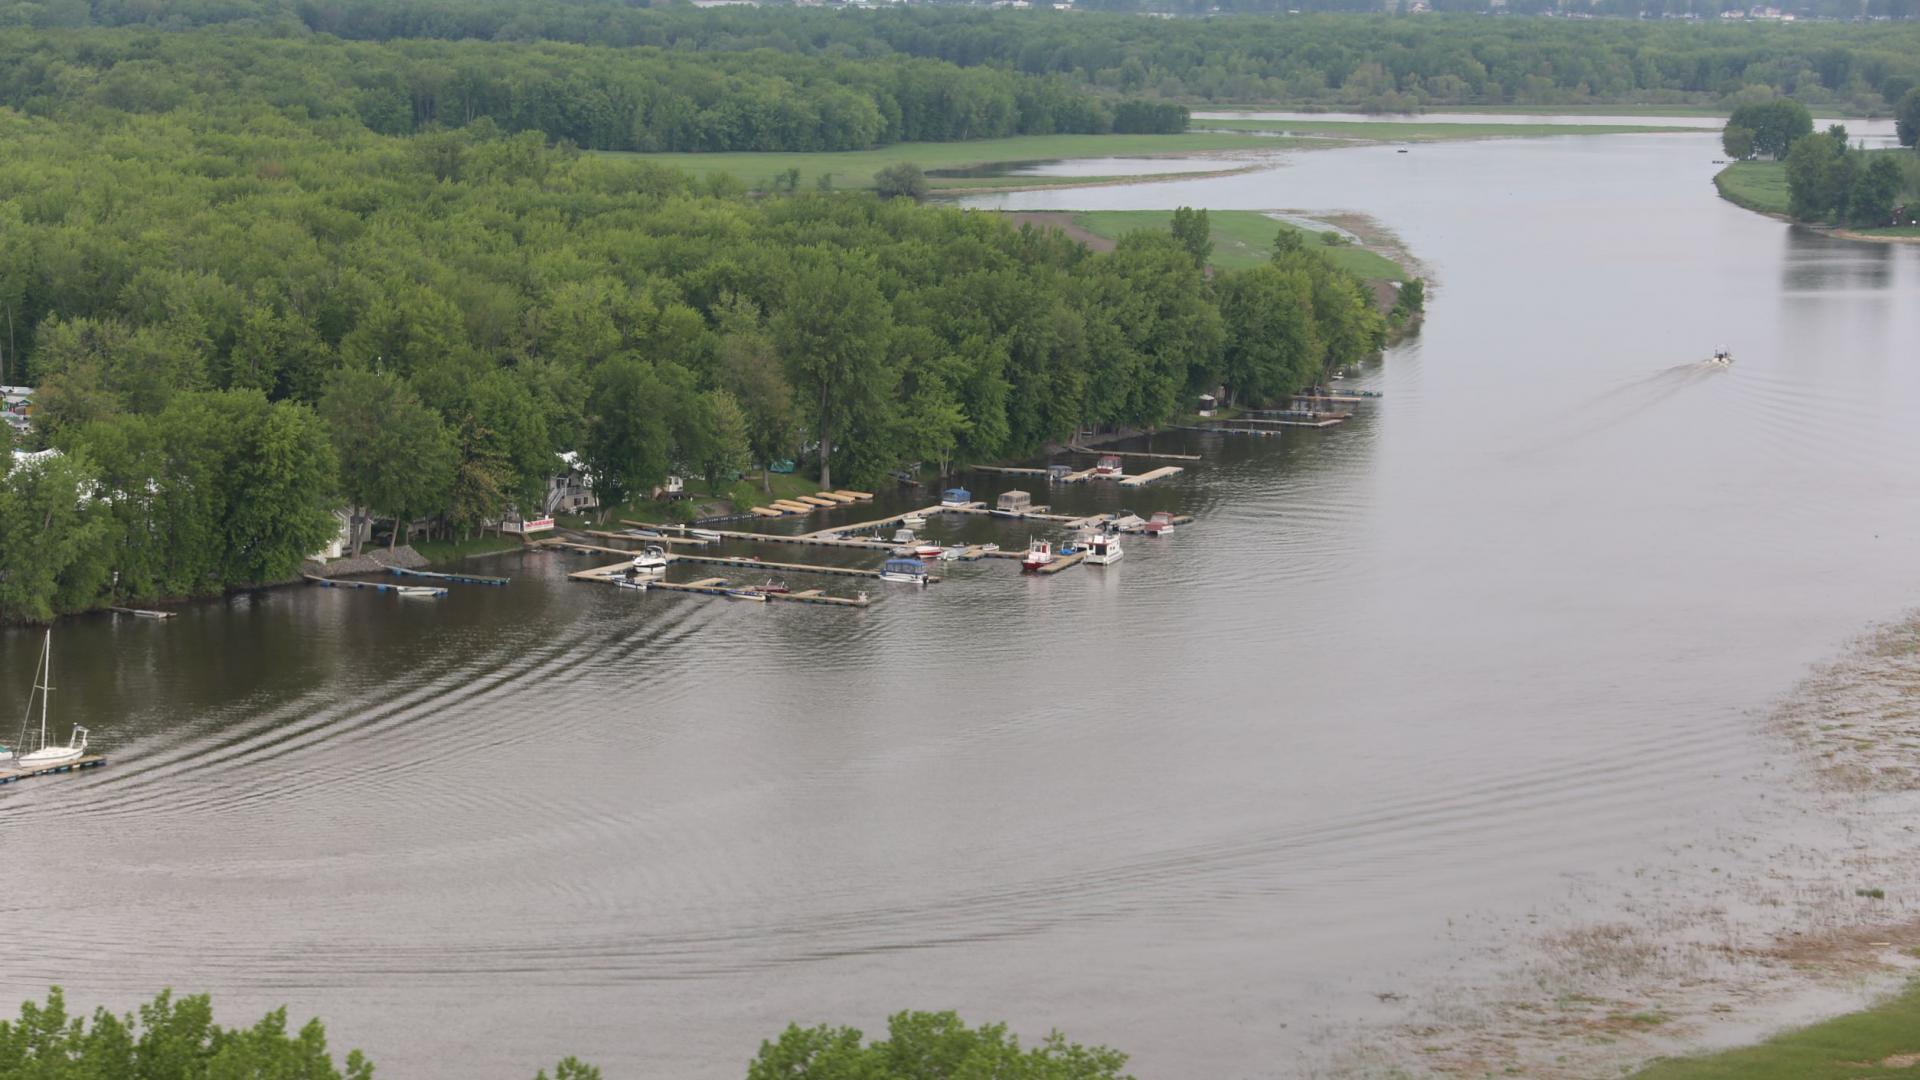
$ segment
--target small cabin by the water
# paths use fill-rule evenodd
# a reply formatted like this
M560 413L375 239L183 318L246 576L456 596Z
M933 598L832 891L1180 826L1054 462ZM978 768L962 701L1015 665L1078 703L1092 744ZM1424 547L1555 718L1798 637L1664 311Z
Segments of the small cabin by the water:
M943 491L941 501L942 507L963 507L971 505L971 495L967 489L955 487Z
M1002 513L1025 513L1030 511L1032 504L1029 492L1022 490L1010 490L1000 494L995 508Z

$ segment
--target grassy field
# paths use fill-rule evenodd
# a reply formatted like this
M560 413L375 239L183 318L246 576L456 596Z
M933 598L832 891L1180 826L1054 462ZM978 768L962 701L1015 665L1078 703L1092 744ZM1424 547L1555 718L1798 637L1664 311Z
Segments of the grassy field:
M1731 164L1715 176L1714 181L1722 197L1742 207L1766 213L1787 214L1789 202L1785 163L1779 162L1744 161Z
M1920 238L1920 226L1900 226L1896 227L1864 228L1856 228L1848 231L1864 236L1911 238Z
M1002 139L935 143L902 143L868 151L824 153L615 153L610 156L669 165L699 175L726 172L757 188L791 168L799 168L801 186L811 189L822 175L830 175L835 188L871 187L873 173L897 163L912 162L927 170L959 168L1005 162L1119 156L1128 157L1296 147L1309 142L1254 134L1222 132L1192 132L1175 135L1080 135L1024 136ZM1003 186L1098 182L1096 178L981 177L938 180L935 188L980 188Z
M1270 218L1258 211L1231 211L1211 210L1207 213L1215 250L1211 262L1221 269L1242 269L1267 261L1275 234L1284 227L1303 232L1308 243L1327 253L1336 264L1367 280L1405 280L1405 271L1398 263L1372 252L1352 246L1322 247L1318 233ZM1140 228L1166 230L1171 223L1172 211L1095 211L1074 214L1073 224L1110 240Z
M1640 125L1578 125L1566 124L1444 123L1409 121L1334 121L1208 118L1192 120L1193 130L1232 131L1283 131L1300 135L1387 142L1409 142L1477 139L1501 137L1537 137L1567 135L1595 135L1641 133L1668 133L1695 129Z
M1633 1080L1871 1080L1920 1074L1920 998L1920 984L1916 984L1901 995L1877 1007L1780 1036L1758 1045L1701 1057L1661 1061L1633 1075Z

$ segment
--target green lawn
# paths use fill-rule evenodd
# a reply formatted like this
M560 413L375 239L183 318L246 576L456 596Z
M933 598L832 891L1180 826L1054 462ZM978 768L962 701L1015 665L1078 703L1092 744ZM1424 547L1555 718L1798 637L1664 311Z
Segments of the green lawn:
M1329 255L1335 264L1367 280L1405 280L1405 271L1397 262L1354 246L1322 247L1318 233L1270 218L1257 211L1209 210L1208 219L1214 246L1212 264L1222 269L1242 269L1267 261L1275 234L1284 227L1304 232L1308 243ZM1167 230L1173 214L1166 210L1145 211L1100 211L1076 213L1073 223L1110 240L1140 228Z
M1174 155L1252 149L1280 149L1308 144L1308 140L1292 140L1263 135L1223 132L1191 132L1175 135L1079 135L1023 136L1002 139L930 143L902 143L867 151L807 153L610 153L615 157L667 164L699 175L726 172L758 188L788 169L799 168L801 186L811 189L822 174L830 174L835 187L854 188L871 186L873 172L901 162L911 162L929 170L958 168L1006 162L1118 156ZM940 187L983 187L1041 183L1086 183L1095 178L1027 178L948 178Z
M1595 135L1706 130L1642 125L1577 125L1546 122L1531 124L1421 122L1417 121L1326 121L1259 119L1207 119L1192 120L1194 130L1241 131L1282 131L1300 135L1388 142L1438 141L1508 137L1536 137L1566 135Z
M1899 226L1897 227L1863 228L1854 228L1849 231L1865 236L1888 237L1911 237L1920 238L1920 226Z
M1716 175L1714 181L1722 197L1745 208L1767 213L1787 214L1789 196L1784 162L1764 161L1745 161L1731 164Z
M1760 1044L1702 1057L1664 1060L1634 1074L1633 1080L1882 1080L1920 1074L1920 987L1917 983L1901 995L1877 1007L1785 1034Z

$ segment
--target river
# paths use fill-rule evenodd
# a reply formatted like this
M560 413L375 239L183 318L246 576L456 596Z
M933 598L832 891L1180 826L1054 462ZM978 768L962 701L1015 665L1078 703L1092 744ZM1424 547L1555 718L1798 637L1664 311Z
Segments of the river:
M890 1010L943 1008L1128 1049L1141 1077L1296 1077L1348 1026L1388 1015L1384 995L1476 965L1461 927L1550 914L1603 915L1584 888L1687 862L1689 848L1750 829L1780 749L1753 719L1815 663L1919 598L1920 248L1835 241L1717 201L1714 135L1656 134L1365 147L1280 155L1269 169L1227 176L974 200L1018 209L1207 207L1366 211L1397 232L1432 273L1428 321L1356 382L1386 395L1347 426L1266 440L1163 434L1155 446L1206 454L1180 478L1133 492L1095 485L1047 493L1061 507L1184 510L1199 520L1169 539L1134 541L1121 565L1025 579L1007 563L949 564L950 580L923 592L882 585L867 612L728 603L567 583L593 557L518 554L473 565L515 581L418 604L366 593L289 588L194 605L169 622L75 618L55 631L56 714L90 724L109 767L0 789L1 1001L64 985L75 1003L127 1009L162 987L213 992L220 1017L237 1024L283 1002L399 1078L519 1077L572 1052L621 1076L730 1077L790 1020L879 1027ZM0 633L5 691L22 700L40 635ZM928 531L1022 544L1027 527L976 519ZM1730 370L1698 363L1720 344L1737 354ZM1023 484L971 476L976 497Z

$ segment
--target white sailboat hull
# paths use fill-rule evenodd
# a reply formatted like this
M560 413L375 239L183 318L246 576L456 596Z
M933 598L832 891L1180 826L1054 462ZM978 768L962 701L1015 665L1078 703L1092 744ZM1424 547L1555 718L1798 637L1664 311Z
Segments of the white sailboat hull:
M17 759L20 768L33 769L53 766L78 760L85 754L85 748L55 747L27 754Z

